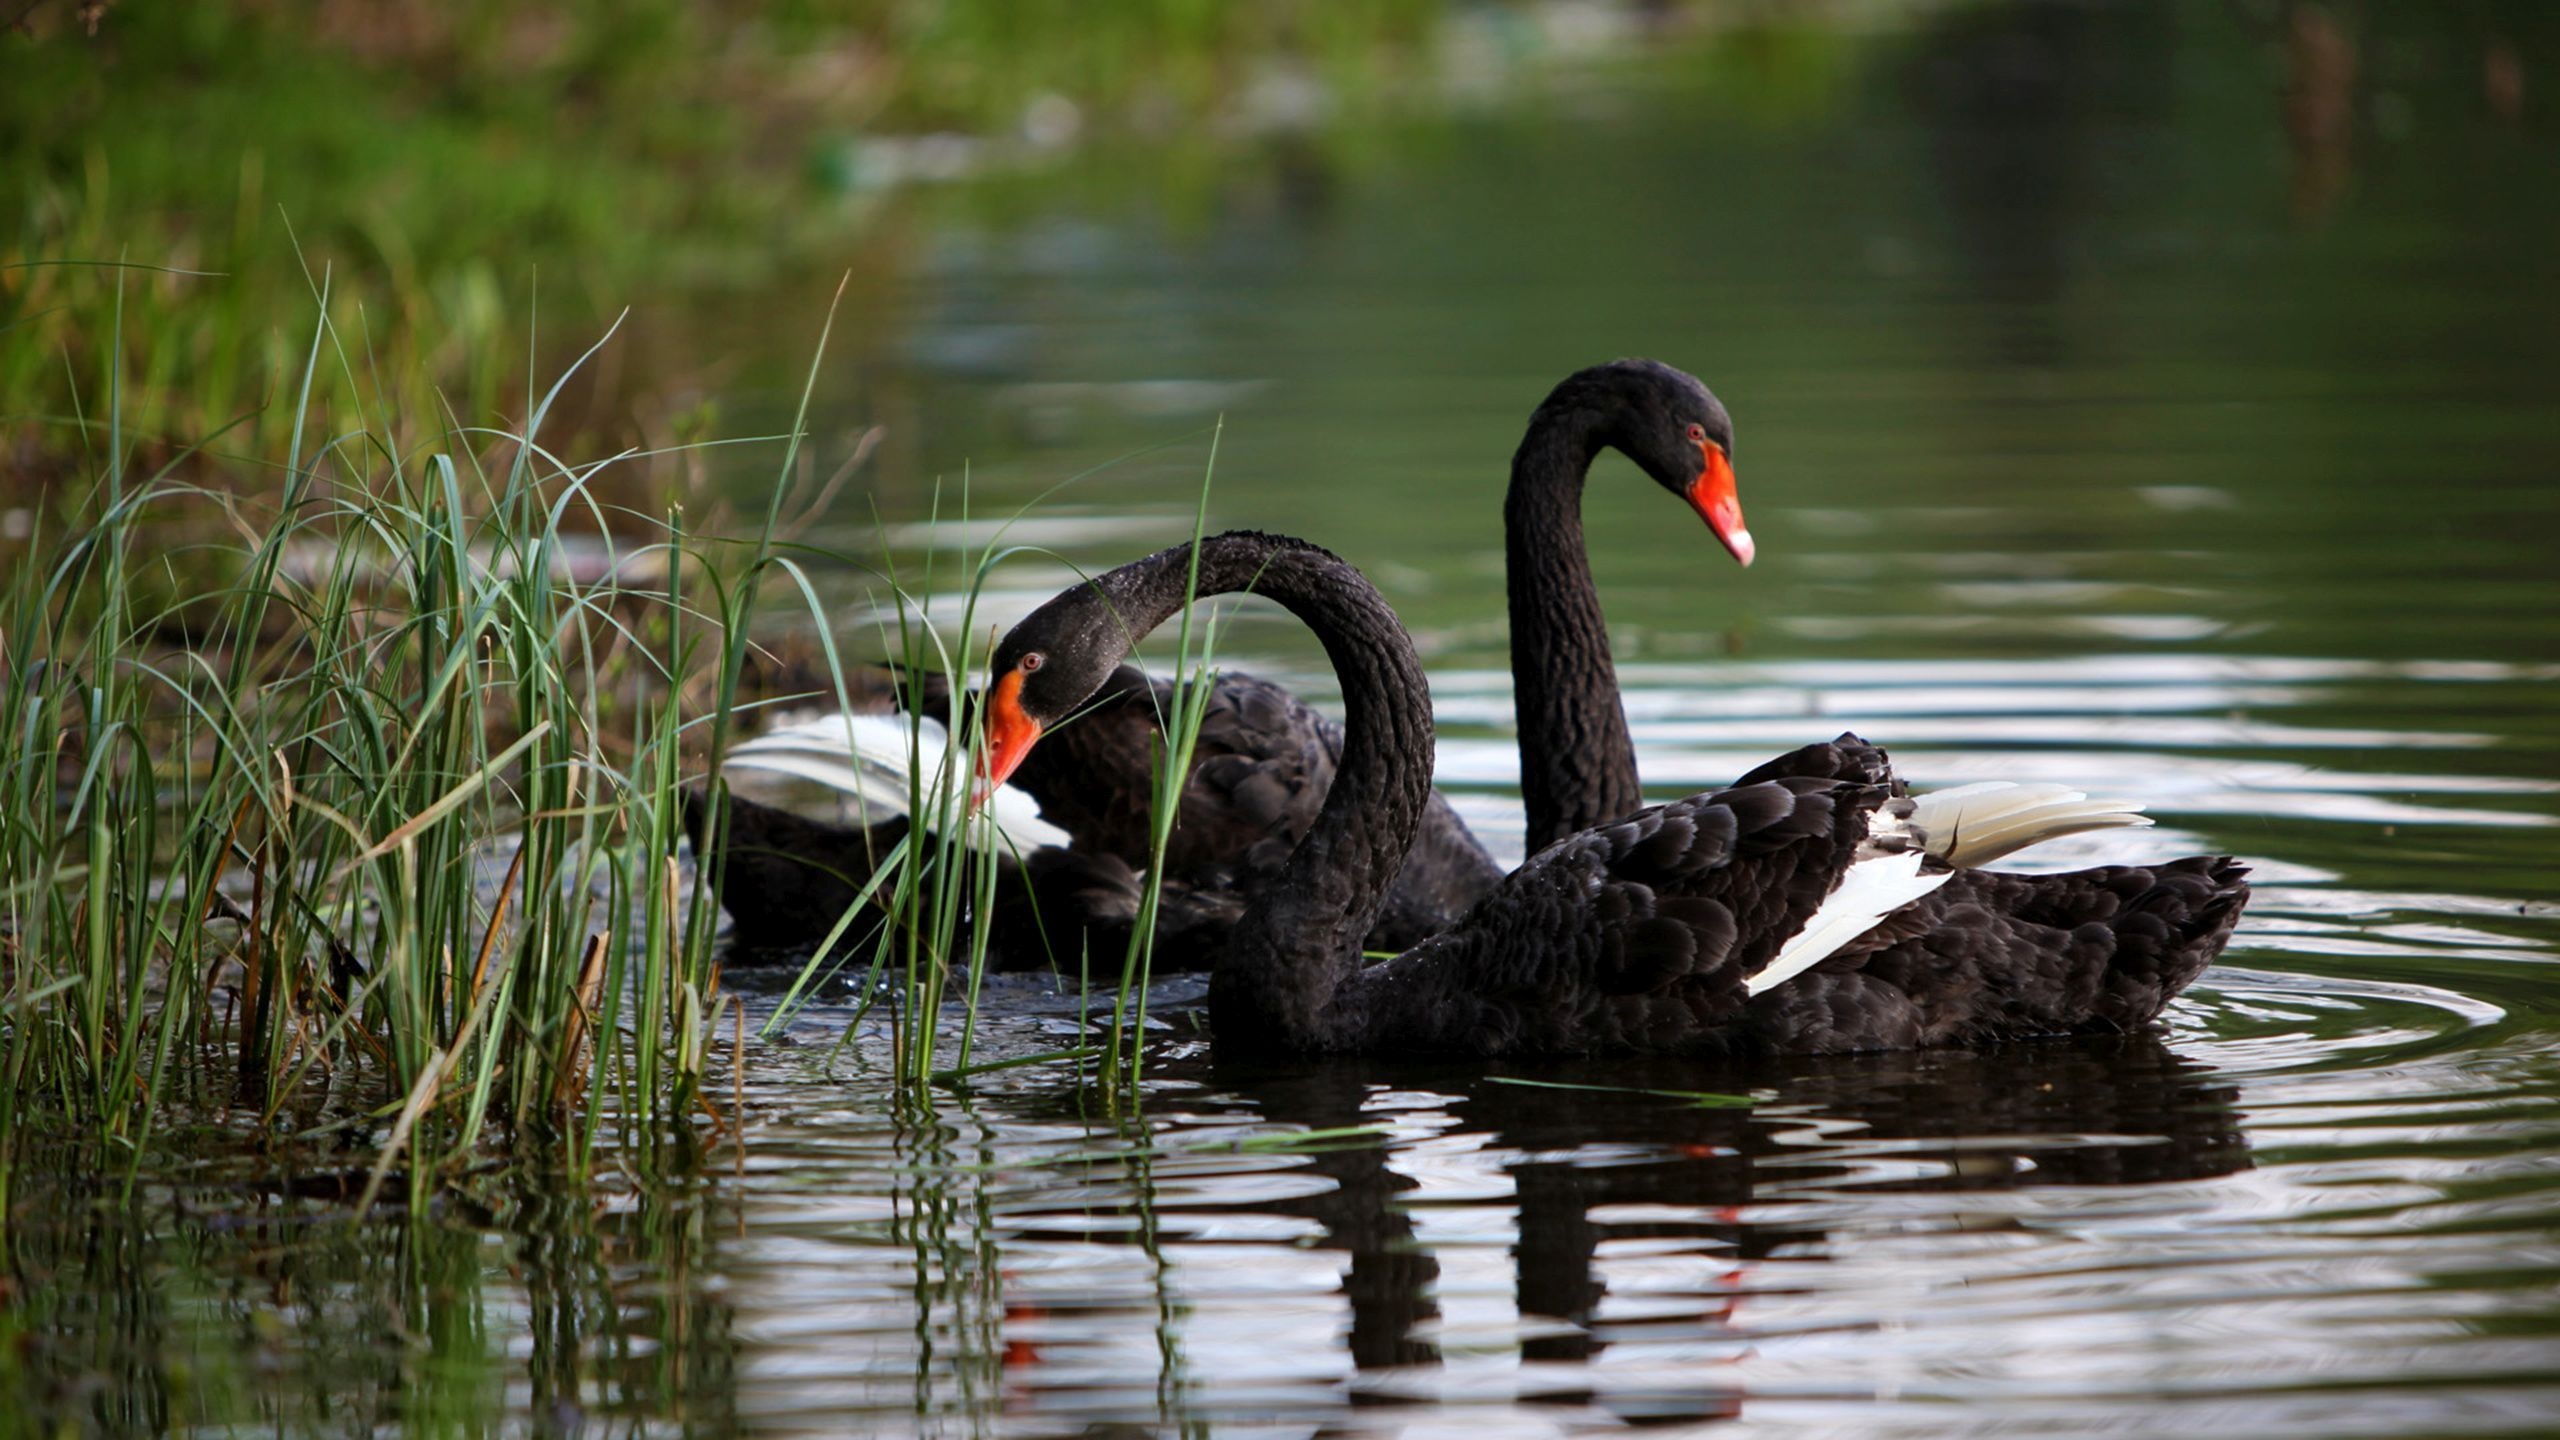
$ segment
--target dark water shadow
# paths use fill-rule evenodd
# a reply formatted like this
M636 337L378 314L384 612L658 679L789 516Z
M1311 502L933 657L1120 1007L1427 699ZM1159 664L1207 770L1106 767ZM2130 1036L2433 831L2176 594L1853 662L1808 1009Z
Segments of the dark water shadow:
M1555 1065L1506 1075L1337 1062L1276 1069L1217 1066L1213 1083L1277 1124L1328 1130L1380 1120L1380 1098L1431 1091L1447 1098L1457 1132L1478 1133L1516 1189L1515 1279L1523 1361L1591 1362L1609 1347L1599 1255L1605 1241L1699 1240L1728 1251L1735 1273L1781 1253L1800 1261L1825 1254L1826 1229L1804 1217L1828 1191L1949 1196L2030 1188L2144 1186L2231 1174L2252 1164L2231 1087L2150 1037L2015 1046L1993 1051L1809 1060L1743 1071L1668 1061ZM1307 1163L1336 1183L1327 1192L1281 1206L1321 1223L1325 1246L1346 1253L1351 1357L1362 1370L1435 1364L1440 1261L1415 1235L1416 1181L1398 1170L1393 1146L1320 1149ZM1750 1094L1746 1105L1705 1105L1650 1091ZM1729 1318L1702 1312L1688 1323L1713 1331ZM1603 1400L1589 1393L1550 1392L1549 1400Z

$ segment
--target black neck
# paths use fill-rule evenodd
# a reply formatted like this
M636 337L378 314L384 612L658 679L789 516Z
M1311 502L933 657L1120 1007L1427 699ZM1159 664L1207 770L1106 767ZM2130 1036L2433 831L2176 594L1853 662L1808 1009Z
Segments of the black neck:
M1219 1033L1255 1031L1295 1049L1320 1048L1330 1025L1327 1004L1360 965L1361 946L1410 848L1430 795L1434 747L1429 693L1417 653L1392 609L1359 572L1340 558L1300 540L1234 531L1202 541L1197 596L1249 591L1279 603L1305 621L1323 643L1341 684L1346 710L1345 741L1335 776L1318 815L1275 879L1252 902L1212 983L1212 1020ZM1097 580L1134 635L1143 635L1181 608L1191 548L1180 545Z
M1622 817L1642 806L1635 756L1619 695L1605 622L1588 563L1579 510L1585 478L1599 447L1600 420L1590 410L1552 402L1538 411L1514 459L1505 510L1510 635L1528 848L1532 854L1564 836Z

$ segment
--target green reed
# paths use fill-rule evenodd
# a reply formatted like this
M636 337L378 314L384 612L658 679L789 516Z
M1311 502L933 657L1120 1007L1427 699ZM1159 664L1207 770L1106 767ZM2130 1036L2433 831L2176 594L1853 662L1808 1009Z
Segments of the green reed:
M0 1203L23 1129L95 1140L138 1168L165 1126L216 1127L255 1145L351 1132L363 1142L361 1204L386 1194L417 1202L497 1142L544 1142L572 1177L592 1170L599 1142L638 1147L728 1123L700 1082L731 1005L719 988L708 864L687 885L676 857L684 788L717 768L746 695L746 637L775 582L825 616L784 512L828 335L822 331L795 419L761 523L741 540L697 535L679 503L645 515L605 497L660 476L675 450L565 459L541 438L560 397L610 331L499 430L406 415L320 277L298 362L274 384L291 408L281 455L142 443L127 427L121 341L109 343L94 407L70 418L95 457L95 489L30 515L27 535L0 543L0 867ZM973 1073L991 914L1014 865L971 802L983 717L967 697L988 662L980 598L1015 546L1001 532L958 558L967 575L956 625L927 609L949 562L928 545L920 575L881 567L896 600L879 638L910 673L948 681L950 754L911 746L906 813L918 820L808 967L777 1020L838 968L863 970L861 996L893 1003L892 1069L903 1089ZM1165 852L1208 694L1213 628L1186 621L1155 784L1154 859L1110 1009L1109 1083L1135 1079ZM104 329L121 336L118 271L103 270ZM848 691L832 637L821 640L839 705ZM1050 956L1089 987L1091 956Z
M278 382L294 406L284 455L267 462L188 448L148 473L131 467L120 346L111 346L96 417L74 416L97 461L94 493L32 518L0 597L0 1141L32 1122L69 1126L139 1159L156 1126L179 1114L263 1136L356 1128L376 1139L366 1198L401 1177L413 1198L492 1135L562 1135L569 1169L583 1173L599 1136L688 1133L708 1044L722 1016L704 907L686 908L673 859L690 700L707 670L719 696L733 689L750 605L699 613L687 587L739 594L680 511L637 517L597 498L599 477L666 459L636 452L576 463L546 449L541 430L577 365L525 404L512 434L399 416L334 321L325 279L299 369ZM325 415L311 397L324 387L357 399ZM639 531L646 544L580 540Z
M1152 979L1155 937L1162 898L1164 860L1192 770L1197 741L1217 679L1213 664L1217 626L1207 623L1195 631L1200 543L1205 534L1208 502L1223 421L1211 433L1209 452L1194 513L1183 609L1179 626L1170 707L1159 718L1164 738L1150 782L1150 858L1136 922L1123 963L1104 1069L1106 1090L1134 1093L1139 1075L1147 995Z
M982 545L957 547L958 615L935 611L948 563L928 544L917 572L909 575L886 546L869 570L878 584L877 640L900 677L909 728L902 813L914 821L858 884L856 901L819 941L765 1026L770 1035L831 982L850 974L858 1002L840 1037L840 1049L877 1004L889 1005L892 1022L889 1075L904 1090L1031 1063L1104 1059L1102 1077L1114 1092L1134 1085L1162 890L1162 867L1214 680L1215 627L1184 614L1171 704L1157 716L1163 736L1150 785L1151 850L1133 929L1115 977L1106 980L1111 1020L1107 1044L981 1063L976 1059L982 983L1003 885L1015 881L1026 857L1012 850L971 800L984 751L983 716L971 693L986 680L995 632L981 621L985 591L1005 562L1046 551L1008 541L1010 527L1059 491L1119 462L1114 461L1059 482L999 524ZM1072 916L1041 913L1035 902L1001 923L1028 924L1052 974L1078 984L1092 1013L1093 957L1067 944ZM927 528L950 522L965 534L977 527L964 477L951 515L937 487ZM849 709L844 657L822 623L819 642L835 701ZM1192 526L1195 544L1204 527L1218 435L1214 430ZM815 617L824 613L806 572L788 557L776 556ZM927 677L938 678L950 701L938 715L915 703ZM929 718L943 727L948 749L937 748L922 727Z
M1001 565L1025 549L1007 544L1001 526L983 546L957 552L967 573L956 620L934 613L941 559L930 544L912 581L885 548L873 572L889 602L879 608L878 638L897 673L908 726L903 813L912 819L907 834L886 851L858 891L858 903L823 937L767 1026L776 1028L826 980L864 956L855 984L861 1000L843 1035L846 1043L877 1001L890 1004L893 1023L890 1071L902 1088L958 1078L974 1068L980 997L1000 884L1025 858L1007 849L992 820L971 803L985 745L983 712L970 698L992 652L980 643L983 592ZM837 704L849 709L843 656L822 624L820 645ZM938 487L928 524L950 519L966 532L973 520L964 478L956 516L945 517ZM949 701L938 715L919 703L927 676L940 678ZM942 1065L943 1022L959 984L953 1059ZM781 561L815 614L821 612L806 573ZM940 724L950 743L938 749L923 730L927 720Z

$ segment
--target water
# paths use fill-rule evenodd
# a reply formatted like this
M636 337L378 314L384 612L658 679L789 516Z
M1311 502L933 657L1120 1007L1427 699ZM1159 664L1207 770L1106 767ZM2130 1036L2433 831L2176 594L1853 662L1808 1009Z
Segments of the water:
M2344 82L2255 10L1970 6L1894 29L1673 48L1424 107L1391 125L1242 145L1210 179L1172 180L1144 151L897 201L915 263L862 303L827 413L892 427L873 478L886 536L847 502L819 538L920 561L934 476L991 516L1104 461L1024 527L1064 561L1017 561L998 587L1014 605L1185 532L1222 412L1210 518L1308 534L1365 566L1409 620L1432 668L1444 783L1498 849L1517 855L1496 496L1526 412L1566 369L1632 351L1695 369L1730 402L1760 565L1745 574L1621 460L1594 473L1585 509L1649 792L1679 794L1846 727L1887 744L1915 783L2051 778L2150 800L2158 829L2056 844L2032 864L2234 850L2261 882L2239 938L2151 1038L1844 1060L1477 1067L1222 1066L1168 986L1143 1107L1117 1116L1040 1066L905 1109L832 1002L746 1055L744 1148L719 1142L689 1179L606 1185L603 1202L468 1184L428 1222L347 1227L325 1200L244 1199L231 1166L118 1197L22 1174L13 1283L53 1324L15 1340L21 1384L107 1430L255 1416L267 1428L697 1432L1559 1434L1651 1423L1740 1434L2541 1434L2560 1427L2560 893L2560 583L2559 295L2546 280L2560 198L2546 107L2503 122L2479 77L2502 44L2538 86L2560 76L2539 11L2361 16ZM1229 661L1330 693L1317 651L1282 617L1246 609L1223 645ZM1006 985L989 1053L1035 1054L1076 1033L1056 1003ZM733 313L741 353L772 353L831 282L808 278ZM2344 142L2287 126L2287 89L2354 117ZM778 410L797 374L786 353L743 393ZM849 629L869 599L850 568L825 577Z

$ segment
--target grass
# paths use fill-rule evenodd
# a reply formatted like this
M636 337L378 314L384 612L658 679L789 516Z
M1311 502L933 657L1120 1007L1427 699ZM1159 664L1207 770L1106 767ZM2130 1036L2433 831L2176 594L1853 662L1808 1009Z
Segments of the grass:
M959 551L967 577L956 624L935 624L936 551L927 546L924 571L910 583L886 552L873 572L894 602L880 608L883 647L907 676L937 675L950 708L939 716L911 707L904 814L920 820L859 887L869 906L849 910L821 941L766 1024L768 1034L867 950L856 991L869 998L893 991L900 1028L893 1045L895 1076L903 1083L956 1084L971 1075L1041 1061L1100 1061L1099 1077L1114 1096L1135 1093L1168 845L1215 679L1215 624L1196 625L1188 606L1183 614L1170 706L1157 716L1162 737L1150 778L1150 841L1137 915L1112 988L1107 1046L977 1064L974 1049L991 928L969 918L996 913L998 887L1025 857L1006 851L988 816L974 812L969 800L974 765L942 763L922 726L937 721L963 756L983 751L982 712L963 701L992 653L976 648L985 590L1002 565L1033 550L1008 541L1009 527L1040 502L1035 499L974 549ZM1093 957L1080 944L1062 950L1077 917L1039 914L1036 894L1029 915L1053 974L1075 978L1092 1012ZM851 708L842 655L821 626L820 645L838 707ZM940 1024L955 979L964 983L954 1057L944 1063ZM1219 437L1214 430L1192 525L1195 545L1203 532ZM783 561L813 611L820 607L805 573ZM955 519L964 534L974 527L964 482Z
M1646 1096L1680 1100L1690 1107L1709 1109L1750 1107L1756 1103L1753 1096L1718 1092L1623 1087L1496 1075L1485 1077L1487 1082L1528 1088Z
M1144 1030L1146 995L1153 975L1154 945L1171 833L1192 768L1197 741L1217 678L1212 663L1217 638L1214 624L1201 629L1195 651L1194 615L1198 593L1199 546L1205 532L1208 499L1222 426L1211 437L1209 458L1195 510L1169 713L1159 718L1165 739L1151 778L1150 848L1138 918L1122 968L1105 1068L1111 1088L1136 1092L1140 1053L1137 1038Z
M706 388L701 335L742 291L850 257L867 282L851 303L868 313L872 276L896 273L913 243L872 175L903 137L955 133L1012 154L1031 115L1075 114L1075 133L1196 137L1270 68L1308 69L1363 106L1393 98L1436 32L1441 0L1227 6L1156 0L1110 10L955 0L921 6L814 0L753 17L696 0L520 7L483 0L291 0L248 8L121 0L90 31L73 0L43 0L0 29L0 462L0 474L56 480L96 473L73 393L123 343L129 435L205 435L247 414L238 442L272 455L291 411L261 387L293 366L304 283L266 262L288 243L321 265L379 277L361 314L351 293L332 296L332 324L362 345L403 413L485 415L558 357L511 349L509 294L529 271L546 280L545 313L585 329L643 290L715 296L710 305L614 352L613 371L549 418L558 441L636 418L673 438L704 434L711 418L662 398ZM85 276L61 257L141 262L114 337L89 307ZM1194 212L1232 180L1232 164L1196 163ZM319 374L326 408L355 403Z
M253 1148L324 1137L367 1154L359 1210L386 1196L420 1204L448 1177L514 1148L577 1177L593 1173L605 1144L626 1158L724 1133L732 1122L701 1082L716 1046L744 1035L714 963L716 906L674 862L683 787L717 767L736 715L752 710L748 636L776 579L825 618L788 520L810 403L830 335L820 332L791 431L758 440L781 457L763 514L742 539L693 532L680 498L647 512L601 498L608 476L671 494L696 446L572 461L546 443L546 420L610 331L496 429L411 418L333 317L342 312L323 274L296 365L273 385L292 401L275 457L190 445L146 468L127 418L129 359L109 344L78 427L100 458L94 491L31 516L0 604L0 987L0 1167L29 1128L93 1139L136 1176L168 1127L211 1128ZM1015 1064L977 1057L978 999L999 868L968 804L969 764L938 766L918 748L908 813L931 818L872 879L874 906L849 912L803 975L804 988L867 952L865 995L894 1002L893 1078L910 1088ZM974 553L958 625L934 624L932 561L883 626L891 651L950 680L949 731L976 753L976 708L958 701L985 664L978 604L989 577L1019 550L997 535ZM1150 864L1142 911L1112 997L1109 1045L1063 1052L1126 1094L1137 1073L1161 866ZM1215 632L1186 618L1151 831L1160 861L1208 693ZM280 494L188 477L273 468ZM120 272L107 270L107 333L123 335ZM1092 978L1081 954L1053 956L1062 973ZM822 641L839 701L845 663Z
M633 453L574 463L545 448L542 425L575 368L524 402L515 433L412 423L386 406L328 415L313 404L324 376L366 402L382 398L337 325L324 280L292 394L280 496L263 501L130 464L121 355L110 353L98 416L74 421L102 438L98 488L61 521L39 514L0 600L0 700L13 720L0 742L0 1008L0 1132L47 1118L139 1158L157 1126L181 1115L254 1135L355 1129L378 1140L366 1197L403 1175L417 1199L437 1173L477 1157L497 1126L518 1137L558 1134L571 1173L589 1170L599 1135L682 1136L711 1104L698 1082L723 1014L706 907L685 904L672 858L694 703L735 687L763 541L737 576L725 548L689 537L680 505L653 516L612 513L594 494L601 475L667 459ZM603 547L592 575L581 536L641 531L646 544Z

